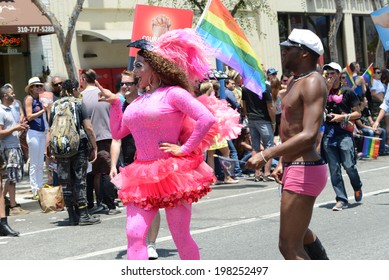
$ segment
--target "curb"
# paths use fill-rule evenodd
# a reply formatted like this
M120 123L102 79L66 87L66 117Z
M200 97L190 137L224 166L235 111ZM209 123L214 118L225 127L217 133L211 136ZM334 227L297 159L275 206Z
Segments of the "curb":
M36 212L41 211L41 209L38 201L34 200L32 200L32 193L30 188L30 184L28 183L20 182L22 183L16 184L16 202L20 204L22 208L31 212Z

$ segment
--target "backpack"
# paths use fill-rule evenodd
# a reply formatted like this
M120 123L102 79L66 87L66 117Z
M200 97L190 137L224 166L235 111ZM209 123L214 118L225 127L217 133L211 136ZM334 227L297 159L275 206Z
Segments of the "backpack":
M75 122L75 117L74 117L70 108L74 104L75 100L74 98L67 101L60 103L53 108L55 113L53 119L52 124L50 130L50 146L51 152L55 157L62 158L66 158L74 156L78 151L80 143L80 135Z

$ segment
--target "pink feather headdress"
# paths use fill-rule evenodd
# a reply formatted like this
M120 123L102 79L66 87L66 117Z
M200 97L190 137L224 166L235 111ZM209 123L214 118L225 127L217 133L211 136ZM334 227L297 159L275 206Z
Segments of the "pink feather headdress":
M168 31L157 39L153 44L153 51L159 54L165 58L175 63L187 73L189 80L194 81L195 79L202 80L205 74L210 68L208 57L212 51L198 34L192 29L187 28L185 29L179 29Z

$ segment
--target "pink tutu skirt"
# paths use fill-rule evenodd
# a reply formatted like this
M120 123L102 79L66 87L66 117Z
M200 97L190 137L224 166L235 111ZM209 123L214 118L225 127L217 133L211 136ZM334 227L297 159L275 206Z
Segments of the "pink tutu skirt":
M202 154L198 155L191 154L183 157L172 157L165 159L161 159L150 161L145 161L135 160L132 164L120 169L120 173L111 181L119 188L118 194L124 205L131 203L138 207L148 210L154 208L170 208L185 203L190 204L197 201L211 191L210 185L216 181L212 168L207 165Z

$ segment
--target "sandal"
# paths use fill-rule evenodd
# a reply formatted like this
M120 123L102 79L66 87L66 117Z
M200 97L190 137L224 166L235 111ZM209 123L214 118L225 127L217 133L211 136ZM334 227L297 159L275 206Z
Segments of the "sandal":
M275 178L269 175L268 176L264 176L263 179L264 182L268 182L275 181Z
M254 181L255 182L259 182L264 180L263 176L261 175L259 176L255 176Z

